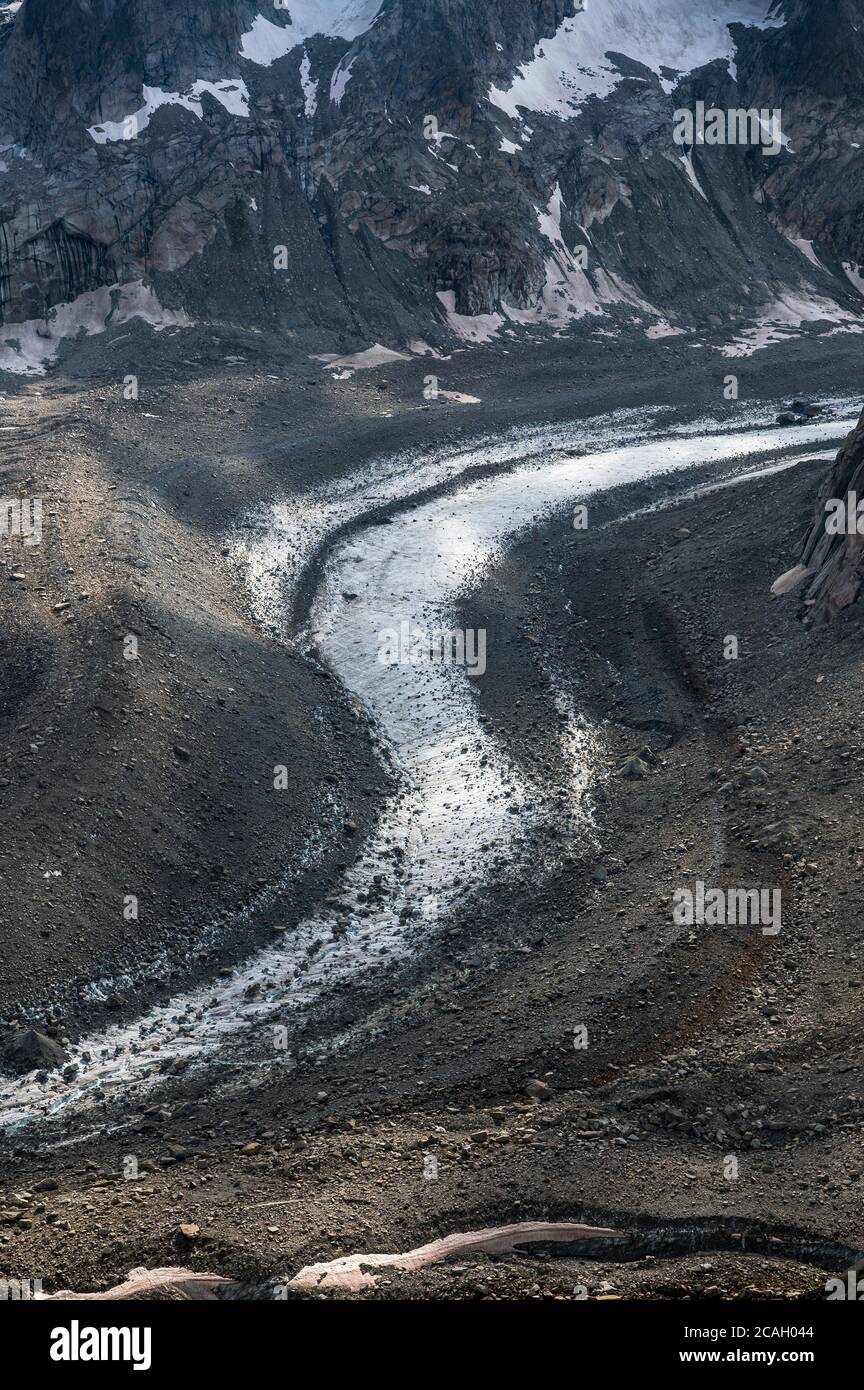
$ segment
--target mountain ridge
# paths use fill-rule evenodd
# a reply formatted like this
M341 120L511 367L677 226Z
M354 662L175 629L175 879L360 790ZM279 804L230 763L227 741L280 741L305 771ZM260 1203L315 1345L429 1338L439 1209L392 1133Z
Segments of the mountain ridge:
M829 0L835 18L828 40L811 0L725 0L716 15L692 15L682 0L577 11L572 0L499 1L479 8L470 0L358 0L358 4L290 2L266 12L254 1L76 0L61 9L46 0L26 0L0 35L1 231L0 240L0 368L41 371L76 332L97 333L117 322L117 299L144 303L151 325L234 321L251 324L277 349L348 351L375 343L443 350L454 343L603 326L613 333L729 330L732 357L812 322L860 332L864 233L857 224L864 164L864 92L857 76L841 94L834 76L838 51L853 65L861 44L847 0ZM773 160L759 147L680 148L672 140L674 110L701 100L712 105L781 108L787 147ZM666 52L696 69L674 72L660 60Z

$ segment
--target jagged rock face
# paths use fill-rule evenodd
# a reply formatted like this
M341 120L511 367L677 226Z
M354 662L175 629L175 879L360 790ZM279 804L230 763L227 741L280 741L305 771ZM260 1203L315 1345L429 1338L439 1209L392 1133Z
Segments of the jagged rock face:
M231 3L210 3L206 0L68 0L60 6L52 0L26 0L8 38L5 54L2 108L16 139L40 148L67 144L87 149L86 127L105 112L132 110L140 101L142 84L184 91L198 77L219 69L225 76L236 67L243 21L251 21L257 7L248 0Z
M781 28L764 32L756 39L752 32L741 34L738 68L742 90L761 105L783 107L783 126L795 156L768 162L759 181L759 192L776 228L817 244L822 264L842 275L844 263L858 268L864 261L864 222L860 216L864 193L864 88L864 32L858 0L797 0L787 5L788 22Z
M826 503L830 499L847 501L849 492L854 492L857 499L864 500L864 412L857 425L846 439L833 468L819 495L814 520L803 546L800 562L811 574L805 594L803 616L813 623L829 622L859 597L864 576L864 534L831 534L826 525L827 518Z
M554 332L600 315L642 331L658 318L703 328L756 317L774 304L807 301L804 317L857 316L861 307L864 90L854 0L777 0L721 0L695 21L690 0L609 0L577 13L573 0L278 0L26 0L0 34L0 300L4 337L38 356L38 336L99 328L118 303L113 287L129 284L153 321L234 320L307 350L426 339L434 344L530 327ZM672 141L673 112L698 100L717 106L780 106L794 155L737 146L684 149Z

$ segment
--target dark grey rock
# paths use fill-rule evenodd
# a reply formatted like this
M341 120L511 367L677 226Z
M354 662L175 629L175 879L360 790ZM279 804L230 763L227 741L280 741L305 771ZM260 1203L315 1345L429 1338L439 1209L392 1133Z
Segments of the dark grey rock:
M0 1061L6 1069L22 1074L36 1070L58 1070L69 1061L68 1055L61 1045L46 1035L34 1029L22 1029L7 1033L0 1041Z

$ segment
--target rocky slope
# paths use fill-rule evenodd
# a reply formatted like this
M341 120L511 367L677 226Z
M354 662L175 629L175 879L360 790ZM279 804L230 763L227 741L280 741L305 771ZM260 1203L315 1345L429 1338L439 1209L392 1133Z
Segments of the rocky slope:
M609 736L609 771L647 743L655 752L643 781L610 776L601 813L604 842L589 883L574 864L552 884L539 877L473 894L439 950L367 989L339 993L298 1038L297 1065L254 1075L245 1053L227 1095L205 1067L163 1075L157 1099L126 1105L122 1127L66 1107L45 1135L26 1127L0 1138L1 1273L22 1279L38 1269L46 1290L105 1291L135 1267L183 1265L248 1283L252 1298L312 1265L361 1252L406 1252L457 1232L526 1221L580 1221L631 1232L637 1257L468 1260L387 1274L357 1297L459 1298L620 1295L641 1298L824 1297L826 1282L861 1252L860 934L854 910L863 865L855 812L860 664L858 645L804 634L790 605L766 603L767 585L807 522L818 459L795 468L578 537L552 519L539 536L525 536L465 607L505 655L480 702L512 760L539 779L559 778L556 699L539 666L543 652L562 663ZM776 938L736 931L675 932L668 897L681 878L706 874L716 855L725 883L783 883L784 930ZM679 370L681 395L693 391L687 352L675 340L643 347L629 374L655 400ZM526 363L517 357L489 401L511 404L531 370L549 378L558 354L563 398L573 375L573 344L554 343ZM78 739L47 740L25 791L78 768L82 743L105 743L80 715ZM175 502L236 510L240 479L182 470ZM208 420L187 388L159 409L211 452L211 438L237 417ZM5 861L10 903L54 925L33 892L32 855ZM71 974L67 942L97 920L89 902L57 925L42 961ZM168 565L140 571L160 626L173 630ZM169 505L153 472L169 426L157 419L136 472ZM122 754L101 767L121 787L128 743L117 711L110 727ZM768 352L744 364L751 394L771 381ZM403 409L380 430L427 424L406 387ZM198 750L188 768L201 785L205 730L198 718L183 738ZM379 450L356 416L345 455ZM343 453L331 436L309 462L310 476ZM815 383L829 368L824 351L796 368ZM285 698L289 678L281 665L260 692ZM89 859L71 866L87 881L105 841L92 839ZM740 634L740 660L721 658L721 634ZM72 802L68 813L89 837L93 812ZM357 1025L352 1042L319 1052L317 1044ZM102 405L104 439L121 409L113 396ZM573 1048L574 1024L588 1018L590 1047ZM175 737L153 709L151 742ZM610 381L632 392L606 344ZM168 664L147 638L149 670L159 674ZM363 380L326 384L328 392L362 392ZM198 621L224 649L227 626ZM90 429L101 408L93 399L79 408ZM75 1020L70 1009L54 1020L60 1038ZM22 821L7 815L7 855ZM71 876L46 881L56 902ZM723 1167L730 1152L741 1162L736 1180ZM422 373L423 362L397 364L399 374ZM618 498L628 512L652 494ZM155 759L137 755L152 780ZM199 566L201 601L211 598ZM14 972L22 952L4 954Z
M611 0L574 12L574 0L294 0L69 0L25 0L0 11L0 369L40 371L71 337L115 329L137 316L153 326L242 322L278 350L350 350L379 341L399 350L533 330L547 332L604 319L606 331L744 328L730 352L751 352L765 337L811 323L855 332L861 305L862 232L859 217L864 131L861 49L852 0L776 0L724 0L695 15L688 0ZM672 141L674 110L695 103L781 108L785 147L778 156L741 146L683 148Z

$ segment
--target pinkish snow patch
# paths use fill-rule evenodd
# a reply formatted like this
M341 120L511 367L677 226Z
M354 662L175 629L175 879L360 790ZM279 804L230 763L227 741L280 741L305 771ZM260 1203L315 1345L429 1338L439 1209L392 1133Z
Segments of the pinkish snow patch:
M644 335L651 340L655 340L684 335L687 331L680 327L675 327L664 320L659 323L647 328Z
M738 338L718 349L726 357L747 357L764 348L793 336L804 324L832 323L836 326L831 332L864 333L864 319L841 307L832 300L812 294L803 289L798 292L789 291L781 295Z
M55 305L45 318L5 324L0 330L0 370L19 375L43 375L56 358L63 341L102 333L109 327L119 327L134 318L142 319L157 331L170 327L191 327L192 323L185 312L163 309L153 291L140 280L84 293L71 302Z
M377 1278L366 1270L390 1268L408 1271L470 1255L507 1253L521 1246L534 1243L568 1243L605 1237L620 1238L623 1233L607 1228L596 1228L572 1222L525 1222L507 1226L454 1234L401 1254L357 1254L305 1267L284 1286L291 1289L339 1288L353 1291L376 1286ZM66 1291L36 1296L42 1301L116 1301L133 1300L149 1295L178 1295L191 1300L214 1300L218 1286L229 1286L238 1282L215 1274L191 1271L180 1266L153 1269L134 1268L123 1283L98 1293L77 1293Z
M363 370L382 366L395 361L406 361L411 359L408 354L389 349L377 342L370 348L353 354L342 356L334 354L314 354L312 359L322 362L328 369L347 370Z
M530 1243L562 1243L606 1237L617 1237L623 1233L605 1228L595 1228L576 1223L562 1222L526 1222L507 1226L454 1234L401 1254L357 1254L305 1267L286 1286L295 1289L314 1289L333 1288L357 1290L376 1286L377 1276L367 1271L391 1268L408 1271L457 1258L478 1254L501 1254Z
M119 1301L139 1299L143 1296L157 1294L178 1294L187 1299L198 1301L209 1301L215 1298L214 1288L231 1284L235 1281L210 1273L194 1272L184 1268L168 1267L149 1270L142 1267L131 1270L123 1283L101 1292L87 1293L77 1293L65 1290L52 1294L38 1296L40 1301Z
M472 395L456 391L439 389L438 393L439 397L443 398L455 403L464 404L477 404L481 403L480 398Z
M446 314L448 326L457 337L467 342L484 343L497 336L504 323L503 316L497 312L474 315L464 315L457 312L455 308L456 297L454 291L439 291L436 296L443 306Z

